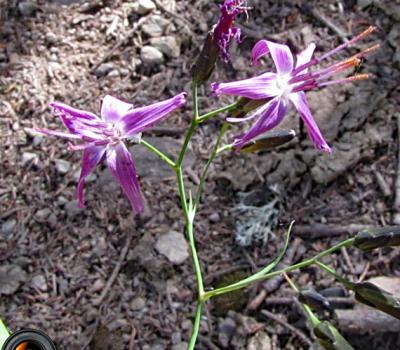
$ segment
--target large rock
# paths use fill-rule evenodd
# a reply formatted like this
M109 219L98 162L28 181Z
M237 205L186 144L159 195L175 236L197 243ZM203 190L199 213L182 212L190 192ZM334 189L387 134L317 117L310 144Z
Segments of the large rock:
M179 265L183 263L189 256L188 245L183 234L175 231L171 231L166 234L161 235L157 240L155 247L158 252L168 258L171 263Z
M145 178L161 179L175 176L173 170L163 161L156 155L141 145L135 145L129 148L134 159L137 170L139 176ZM173 159L177 158L182 145L181 141L168 137L145 137L146 141L153 145L165 154ZM195 156L192 150L189 148L185 156L183 167L192 167L195 160Z

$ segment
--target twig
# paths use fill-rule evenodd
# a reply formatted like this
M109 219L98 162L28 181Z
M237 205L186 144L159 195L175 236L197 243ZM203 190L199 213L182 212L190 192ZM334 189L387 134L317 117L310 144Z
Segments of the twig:
M270 297L265 300L264 304L266 305L285 306L293 306L293 298L289 297ZM347 297L328 297L327 300L333 305L348 305L350 306L355 304L357 302L353 299L355 298Z
M372 168L374 174L378 185L384 197L391 197L392 193L390 186L388 184L383 176L380 172L375 169L377 168Z
M113 55L114 55L116 50L128 41L131 37L142 25L148 18L149 17L141 17L138 21L133 24L133 26L130 30L126 32L125 36L116 43L100 60L92 67L91 72L93 73L102 63L106 61Z
M311 347L313 343L305 334L293 326L291 325L285 320L277 315L276 315L269 311L265 310L261 310L261 314L272 320L277 323L283 326L293 333L296 337L298 337L301 342L305 345L309 347Z
M398 145L398 154L397 167L397 171L395 185L395 196L394 205L393 210L394 208L393 223L399 225L400 223L400 112L398 115L397 113Z
M358 280L359 283L363 281L367 275L368 272L370 267L370 262L368 261L365 266Z
M315 8L311 7L311 8L307 6L306 8L315 18L338 35L342 42L348 42L348 38L349 34L345 32L335 24L328 18L323 14L320 12Z
M121 251L118 262L117 263L109 279L108 280L106 285L101 294L97 299L93 300L93 304L96 306L101 305L103 301L104 300L116 279L121 268L122 264L125 259L128 252L129 248L132 238L132 234L128 234L127 240L125 245Z
M346 247L342 247L341 250L341 252L348 267L352 275L355 275L355 270L348 253Z

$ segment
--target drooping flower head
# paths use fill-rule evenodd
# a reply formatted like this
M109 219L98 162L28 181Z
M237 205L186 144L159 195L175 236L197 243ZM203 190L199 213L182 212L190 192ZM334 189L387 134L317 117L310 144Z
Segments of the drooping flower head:
M216 95L234 95L256 100L265 100L269 101L247 118L227 118L231 122L241 122L246 120L257 119L255 123L246 133L235 140L235 147L239 149L257 136L275 127L281 122L287 111L290 101L295 106L306 126L310 137L317 149L331 153L330 148L324 139L312 115L304 91L330 85L356 81L368 78L367 73L336 80L328 80L334 74L359 65L362 58L379 47L377 44L349 58L310 73L308 69L359 40L374 31L374 26L369 28L351 40L341 45L318 58L312 58L315 48L315 44L311 44L296 56L296 62L288 46L279 44L266 40L261 40L256 43L252 51L252 62L256 65L261 57L270 54L276 67L276 73L268 72L252 78L234 82L224 83L214 83L210 86Z
M218 21L209 32L204 42L202 50L198 56L191 70L193 80L196 85L206 82L209 78L214 70L217 59L221 57L223 61L228 62L229 60L229 47L232 40L236 40L239 44L241 40L241 33L240 28L234 26L234 19L241 13L247 13L248 8L246 5L246 0L225 0L223 4L219 5L220 11L221 13Z
M241 40L241 32L240 28L234 26L234 21L237 15L244 12L247 12L246 0L225 0L224 4L218 6L220 7L221 14L217 23L213 29L213 38L215 42L218 46L220 51L220 56L225 62L229 62L229 46L232 39L236 40L239 44Z
M83 150L82 167L77 189L77 194L79 205L84 207L84 197L83 188L85 180L100 162L105 159L108 167L116 180L129 200L134 211L140 213L144 207L136 171L132 157L125 144L124 140L140 141L141 133L176 109L185 104L185 93L180 93L173 98L144 107L135 108L130 104L108 95L104 98L102 103L100 117L92 113L74 108L59 102L55 102L50 105L54 110L68 130L68 132L64 132L42 129L35 129L36 132L49 136L55 136L80 141L79 145L69 145L72 151Z

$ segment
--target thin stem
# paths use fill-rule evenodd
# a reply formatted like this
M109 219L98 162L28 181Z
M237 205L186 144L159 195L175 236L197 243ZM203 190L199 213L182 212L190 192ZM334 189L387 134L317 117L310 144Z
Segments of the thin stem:
M232 150L234 146L232 145L234 144L226 144L228 145L221 146L217 151L217 155L218 155L223 152L227 150Z
M301 303L302 308L303 306L304 311L311 323L313 327L315 327L321 322L314 314L309 306L303 303ZM297 293L299 293L299 289L298 288L290 277L284 272L283 271L283 275L286 280L293 290Z
M193 84L192 87L193 109L194 115L194 119L196 122L199 118L199 110L198 93L198 86L195 84Z
M161 160L165 161L170 167L175 168L175 162L171 160L168 156L154 146L142 139L140 142L140 143L152 152L159 156Z
M181 167L180 167L176 169L176 175L178 183L178 190L181 203L181 206L184 213L185 223L186 226L188 226L190 222L189 217L186 195L184 184L183 172Z
M340 282L347 287L351 289L353 289L352 288L354 284L343 277L337 274L335 270L319 261L316 261L315 264L333 276Z
M174 165L178 184L179 195L183 212L184 213L186 230L194 268L198 290L198 297L196 313L192 334L190 340L189 349L193 350L195 347L199 330L202 311L204 303L202 300L204 293L204 287L200 263L200 261L197 253L193 227L193 221L195 213L195 207L194 209L191 199L188 205L184 183L183 168L182 166L189 143L198 124L198 118L199 114L198 109L199 108L198 104L197 87L194 83L192 88L193 104L193 118L190 126L187 132L177 161Z
M192 350L195 349L197 338L199 331L202 312L204 305L202 302L198 302L197 305L195 319L192 331L192 333L190 341L188 348L188 350Z
M193 84L192 88L193 110L193 118L190 126L185 137L184 142L179 155L178 159L176 163L176 168L181 167L182 164L184 159L185 154L194 131L199 123L198 124L199 114L199 106L197 92L197 88L196 84Z
M236 102L207 113L198 117L197 121L198 123L199 124L217 115L218 114L232 110L236 108L240 105L238 100Z
M200 182L196 195L194 203L194 207L197 208L200 201L201 195L204 188L204 186L208 171L210 166L215 159L218 154L218 152L219 146L225 133L229 126L229 124L225 122L221 128L216 142L212 152L203 170L202 174L200 178Z
M259 276L258 273L243 280L235 283L231 285L207 292L204 295L203 301L207 300L214 296L224 294L236 290L241 289L247 286L253 282L265 280L279 275L285 272L289 272L298 269L304 268L316 263L316 261L329 254L343 247L351 246L353 244L354 238L351 238L341 242L334 246L318 254L314 257L309 259L304 260L298 263L287 267L280 270L269 273Z

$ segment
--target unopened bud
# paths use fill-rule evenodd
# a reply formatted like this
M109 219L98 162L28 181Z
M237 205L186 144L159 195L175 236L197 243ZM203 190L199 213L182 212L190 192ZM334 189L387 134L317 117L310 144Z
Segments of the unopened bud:
M332 309L331 305L327 299L312 288L308 288L306 289L300 290L300 292L298 296L299 301L302 303L307 305L312 309L316 311L319 310L330 310Z
M362 303L379 310L391 315L396 318L400 320L400 299L396 297L390 293L380 288L374 284L370 282L363 282L361 283L356 283L353 288L357 300Z
M219 55L219 47L215 42L213 36L213 31L210 31L207 35L206 39L203 46L202 50L198 56L196 61L192 67L191 71L193 82L197 85L204 83L208 80L212 73L215 67L216 61Z
M355 237L353 245L361 250L366 251L370 251L377 248L389 247L396 246L400 246L400 226L394 226L392 227L387 227L372 229L367 230L359 232Z
M295 131L291 129L287 130L280 130L267 132L256 138L245 145L239 150L242 152L247 153L272 149L282 145L292 140L296 135Z
M236 108L229 113L228 117L231 118L242 118L252 111L265 104L271 100L269 99L262 99L254 100L243 97L242 97L238 99L238 104L237 108Z
M334 326L327 321L323 321L318 324L314 329L314 333L322 347L327 350L355 350L339 332Z

